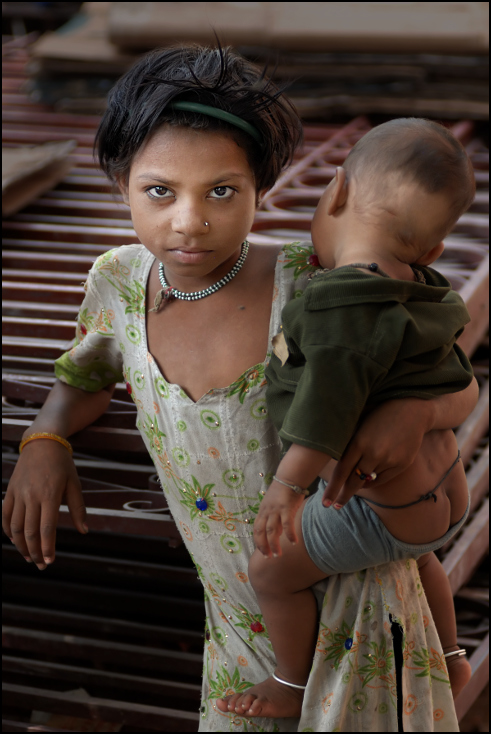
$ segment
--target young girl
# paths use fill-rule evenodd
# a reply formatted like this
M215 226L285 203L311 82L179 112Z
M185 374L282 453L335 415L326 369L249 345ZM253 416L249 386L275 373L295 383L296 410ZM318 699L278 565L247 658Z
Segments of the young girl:
M75 347L56 363L57 382L42 411L24 436L21 455L5 498L3 528L22 554L42 569L54 561L57 510L64 494L77 529L85 533L83 499L66 439L104 413L116 382L124 379L138 409L137 423L157 470L171 511L196 565L205 590L206 622L201 731L242 730L253 731L356 730L361 712L370 699L364 730L396 729L402 703L396 692L389 613L403 625L414 665L398 666L397 679L420 702L412 719L418 730L458 730L444 666L433 678L418 676L427 651L441 649L414 566L397 563L329 582L327 596L321 591L319 654L300 721L296 710L285 707L282 718L249 720L217 707L216 699L246 690L263 679L274 665L271 646L246 570L254 548L252 529L260 502L280 459L280 441L267 415L264 374L269 342L280 326L282 308L306 280L292 277L291 259L313 251L301 246L272 247L248 246L245 239L251 228L258 200L289 162L302 134L300 122L291 106L256 68L231 51L190 46L155 51L144 57L115 85L97 136L100 165L121 190L141 242L111 251L99 258L90 272L79 317ZM476 404L476 385L464 392L430 401L395 401L376 409L359 430L352 445L370 465L376 461L384 480L396 475L420 456L443 461L446 430L461 422ZM387 663L377 667L377 685L360 683L366 655L376 654ZM351 633L357 644L339 649L339 635ZM395 422L404 422L404 441L389 428ZM339 462L340 478L356 469Z

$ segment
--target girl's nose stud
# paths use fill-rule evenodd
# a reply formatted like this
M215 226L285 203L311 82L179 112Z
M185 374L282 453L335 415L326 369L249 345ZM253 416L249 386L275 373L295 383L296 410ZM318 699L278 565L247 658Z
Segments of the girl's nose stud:
M204 226L209 226L209 223L208 222L204 222Z

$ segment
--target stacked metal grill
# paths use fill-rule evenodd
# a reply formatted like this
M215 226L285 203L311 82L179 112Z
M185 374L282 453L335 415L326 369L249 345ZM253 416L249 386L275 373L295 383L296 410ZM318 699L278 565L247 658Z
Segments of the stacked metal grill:
M61 509L56 563L43 574L27 565L8 542L4 543L4 731L67 731L76 717L117 727L91 730L155 731L196 731L198 726L203 619L202 589L156 481L154 470L135 425L136 413L123 384L118 386L107 414L71 439L89 513L90 535L81 538L72 530L66 506ZM28 45L14 41L3 44L3 147L71 139L77 141L73 168L61 184L3 223L3 337L3 477L5 484L16 465L18 440L37 413L54 381L52 362L66 349L74 335L74 320L83 297L82 284L95 257L111 248L137 241L126 207L118 203L92 158L92 143L99 118L58 113L30 100L23 91ZM487 682L486 590L480 587L480 565L488 549L488 465L487 412L489 389L486 355L488 267L488 150L474 133L472 122L453 125L453 132L464 142L474 163L478 187L475 203L446 241L446 251L437 265L465 299L473 319L460 341L472 359L482 389L478 407L457 433L471 491L471 513L465 529L442 553L460 614L459 641L470 652L474 678L456 703L462 718ZM260 243L308 239L311 217L321 193L355 142L372 126L363 116L345 125L305 126L306 142L292 166L264 200L255 220L249 241ZM34 709L47 713L35 729L28 723Z

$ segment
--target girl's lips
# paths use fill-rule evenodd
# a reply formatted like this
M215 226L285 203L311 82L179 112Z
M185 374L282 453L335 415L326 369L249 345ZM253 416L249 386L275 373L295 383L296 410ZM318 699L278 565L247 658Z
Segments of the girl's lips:
M173 249L168 251L171 256L178 261L182 263L193 264L201 263L210 255L211 251L190 251L177 249Z

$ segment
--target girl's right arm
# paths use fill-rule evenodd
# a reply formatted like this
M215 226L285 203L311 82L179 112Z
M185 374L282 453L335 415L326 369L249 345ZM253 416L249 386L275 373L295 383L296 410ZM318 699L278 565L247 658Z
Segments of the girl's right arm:
M20 456L11 478L3 504L2 528L26 560L33 560L41 571L54 560L57 521L60 505L64 496L76 528L82 533L88 532L85 525L86 514L80 483L73 460L68 450L58 442L48 439L36 439L26 444ZM48 432L66 438L88 426L106 412L115 386L111 385L93 394L57 381L33 424L24 432L23 439L37 432Z

